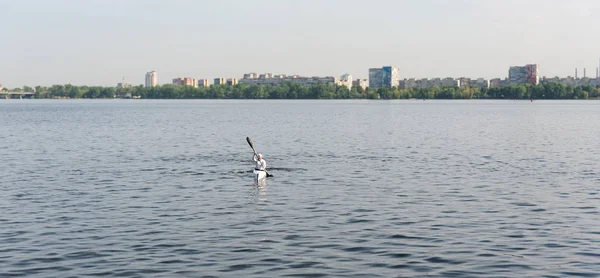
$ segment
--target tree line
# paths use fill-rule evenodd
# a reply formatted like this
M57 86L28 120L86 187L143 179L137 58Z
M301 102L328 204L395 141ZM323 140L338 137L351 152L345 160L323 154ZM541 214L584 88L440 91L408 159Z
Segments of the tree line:
M133 97L145 99L410 99L414 98L421 99L565 99L579 99L598 98L600 94L600 89L593 86L568 86L554 83L535 85L516 85L498 88L459 87L447 87L415 88L402 89L397 87L372 89L353 86L351 90L344 86L339 86L332 84L318 84L310 86L304 86L298 83L286 83L279 86L239 84L233 85L215 85L208 87L177 86L169 84L155 87L136 86L123 88L92 86L56 85L49 87L38 86L34 88L26 86L22 89L12 91L35 92L34 98L100 98Z

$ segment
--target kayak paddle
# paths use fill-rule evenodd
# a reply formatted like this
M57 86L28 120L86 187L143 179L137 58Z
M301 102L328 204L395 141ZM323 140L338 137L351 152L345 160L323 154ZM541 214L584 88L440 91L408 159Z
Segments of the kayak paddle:
M255 154L256 152L256 151L250 138L248 137L246 137L246 140L254 152ZM267 175L267 177L273 177L272 173L271 175L265 168L265 171Z

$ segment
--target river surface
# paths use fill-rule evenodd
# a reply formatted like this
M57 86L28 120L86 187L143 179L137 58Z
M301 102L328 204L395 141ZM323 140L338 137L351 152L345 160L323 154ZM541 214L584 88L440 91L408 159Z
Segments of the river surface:
M74 277L91 276L122 277L563 277L600 277L600 101L379 101L137 100L1 100L0 111L0 277ZM252 152L245 139L249 135L258 151L263 154L274 177L256 184L251 176Z

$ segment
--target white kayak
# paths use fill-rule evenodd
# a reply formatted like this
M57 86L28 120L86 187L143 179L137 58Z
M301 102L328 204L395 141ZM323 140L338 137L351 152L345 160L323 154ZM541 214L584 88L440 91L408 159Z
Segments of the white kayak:
M265 179L267 176L267 172L263 170L255 170L257 169L253 170L254 179L257 181L263 179Z

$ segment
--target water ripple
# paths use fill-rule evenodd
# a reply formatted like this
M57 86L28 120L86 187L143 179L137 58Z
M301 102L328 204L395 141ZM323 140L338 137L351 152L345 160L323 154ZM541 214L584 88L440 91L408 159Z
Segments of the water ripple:
M600 118L600 103L585 101L521 103L497 101L433 101L425 103L410 101L135 101L26 101L0 101L0 118L9 120L0 125L0 166L4 170L0 178L0 277L391 277L599 277L600 240L599 205L600 126L593 119ZM274 177L258 184L251 179L251 151L243 137L252 136L256 148L264 154ZM248 114L261 121L248 122ZM261 108L269 113L255 114Z

